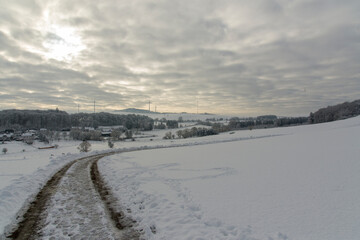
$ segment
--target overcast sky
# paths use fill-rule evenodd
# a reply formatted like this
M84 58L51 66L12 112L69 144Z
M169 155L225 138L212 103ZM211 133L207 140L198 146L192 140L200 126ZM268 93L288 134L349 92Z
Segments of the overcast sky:
M81 111L92 111L95 98L97 111L108 111L133 107L148 109L148 100L152 102L150 110L179 112L197 112L202 112L254 116L264 114L295 116L305 115L322 107L360 98L360 0L236 0L232 1L198 0L165 1L161 0L106 0L102 1L74 0L49 1L23 0L0 0L0 109L56 109L77 112L79 103Z

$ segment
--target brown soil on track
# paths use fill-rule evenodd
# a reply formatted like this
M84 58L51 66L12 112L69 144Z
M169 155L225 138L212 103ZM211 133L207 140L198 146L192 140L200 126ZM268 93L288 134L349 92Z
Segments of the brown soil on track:
M109 153L107 154L100 154L96 156L86 157L71 162L66 165L55 174L53 176L45 185L37 195L22 218L21 222L19 222L17 228L10 233L6 235L6 239L37 239L42 238L41 233L42 228L47 215L46 211L48 202L55 194L57 192L60 181L67 172L77 161L86 160L92 158L90 169L90 176L93 183L94 187L100 196L111 222L113 223L120 232L120 239L133 239L137 240L140 239L141 233L133 228L137 223L125 215L123 211L116 206L117 199L112 195L110 190L104 182L99 172L97 164L98 160L105 156L111 155L115 153Z
M122 239L132 239L136 240L140 239L140 233L133 228L135 226L136 222L124 214L122 210L117 208L115 204L117 200L112 194L110 189L106 185L103 180L99 172L97 164L98 160L96 160L91 167L91 178L95 187L106 207L110 215L112 220L117 228L122 231Z
M18 240L27 239L33 239L39 229L39 223L40 223L39 219L41 219L41 215L44 211L46 206L47 201L52 197L61 179L69 168L76 162L74 160L66 165L55 174L53 176L45 185L41 190L36 196L34 201L30 205L27 211L23 216L23 220L19 223L17 229L7 236L8 239L20 239Z

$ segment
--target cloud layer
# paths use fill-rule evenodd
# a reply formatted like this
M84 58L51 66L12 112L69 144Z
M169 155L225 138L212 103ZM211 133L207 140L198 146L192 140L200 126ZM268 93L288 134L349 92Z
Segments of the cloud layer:
M110 0L101 2L84 0L74 1L38 1L34 0L10 1L0 0L0 66L0 108L58 108L69 111L76 111L79 103L81 111L90 111L95 98L98 111L108 111L130 107L147 108L147 103L150 99L158 111L177 111L196 112L196 101L201 112L249 115L256 115L272 113L282 115L304 115L321 107L359 98L360 88L360 2L356 0L339 1L331 0L288 0L222 1L204 0L190 1L138 0L128 1Z

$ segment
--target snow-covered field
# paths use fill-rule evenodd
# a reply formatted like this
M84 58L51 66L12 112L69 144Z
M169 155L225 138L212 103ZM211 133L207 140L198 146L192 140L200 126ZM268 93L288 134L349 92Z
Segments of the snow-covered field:
M131 209L133 215L149 239L329 239L360 239L360 170L360 116L352 119L323 124L307 126L239 131L212 136L175 140L162 140L166 130L160 130L144 133L150 137L137 138L135 142L116 142L115 148L122 149L127 148L140 149L161 146L179 146L175 148L156 149L118 154L99 161L100 170L120 200L119 204ZM36 143L34 147L17 142L8 143L0 146L8 148L8 154L0 154L0 236L5 226L14 221L16 214L50 177L53 173L69 162L86 154L79 154L77 147L80 142L62 141L53 143L59 145L58 149L39 150L41 143ZM109 150L106 142L91 142L93 151L85 155Z
M139 227L145 229L148 239L302 239L332 240L345 239L360 239L360 146L360 117L351 119L318 125L238 132L234 135L254 134L254 138L241 141L195 146L132 152L112 156L100 162L100 169L124 206L131 209L132 214L139 223ZM278 136L264 138L255 138L260 135L267 136L274 135Z
M0 237L6 226L16 223L17 212L21 213L27 206L37 193L52 175L72 160L82 157L108 151L113 151L108 148L107 142L102 142L90 141L92 151L86 154L80 153L77 148L80 143L79 141L56 141L51 144L56 144L60 147L56 149L46 149L40 150L39 147L44 147L49 146L42 143L36 142L31 146L21 142L6 142L6 144L0 144L0 149L7 148L8 152L5 154L0 154ZM146 132L134 141L116 142L113 150L120 149L133 149L133 150L152 147L157 147L183 145L205 144L209 142L214 142L231 141L239 139L246 139L255 136L254 132L250 134L248 131L238 132L242 134L223 134L215 137L210 137L176 140L165 140L161 139L168 130L155 130L157 131ZM262 132L257 134L262 137Z

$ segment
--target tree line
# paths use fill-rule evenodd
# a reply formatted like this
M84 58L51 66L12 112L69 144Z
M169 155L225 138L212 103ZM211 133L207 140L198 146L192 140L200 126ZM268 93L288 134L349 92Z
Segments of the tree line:
M105 112L95 113L84 113L68 114L67 112L56 109L57 110L4 110L0 111L0 130L11 129L18 130L37 129L45 128L49 130L58 130L69 129L72 127L92 127L96 128L99 126L107 126L122 125L128 129L149 130L153 130L154 121L150 117L132 114L126 115L106 113Z
M313 113L310 113L309 120L310 123L318 123L334 121L348 118L360 115L360 99L352 102L346 102L332 106L329 106L325 108L322 108L317 111Z
M0 111L0 129L13 129L17 130L32 129L39 129L44 128L54 130L59 130L63 128L67 128L71 127L71 119L68 113L62 111L58 110L49 110L45 111L41 110L6 110Z

